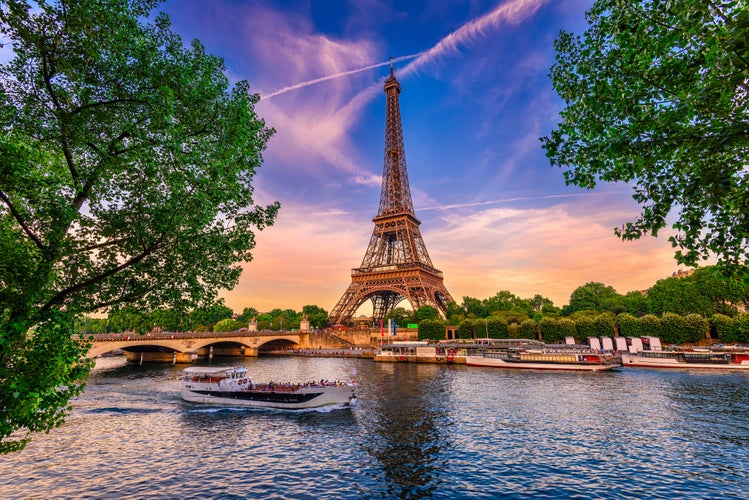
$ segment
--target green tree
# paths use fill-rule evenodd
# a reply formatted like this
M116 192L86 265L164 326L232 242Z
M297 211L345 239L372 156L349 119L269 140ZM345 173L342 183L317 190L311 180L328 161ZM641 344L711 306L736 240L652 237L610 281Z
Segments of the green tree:
M734 319L737 331L737 341L744 343L749 343L749 313L739 313Z
M655 314L660 314L664 312L671 312L683 315L694 313L709 317L716 313L735 315L740 307L745 307L749 301L749 285L745 283L739 273L728 275L715 266L708 266L703 268L698 268L691 275L684 277L672 277L660 280L649 290L647 299L649 304L649 309Z
M614 300L619 299L620 296L613 287L605 285L599 282L589 282L584 285L579 287L572 292L567 310L568 314L574 312L587 310L601 312L608 310L606 306L611 307L610 305Z
M617 316L617 320L619 327L619 335L623 337L640 337L644 335L643 333L642 326L638 318L628 313L622 313Z
M182 312L172 308L160 308L153 311L150 315L152 324L156 327L158 327L165 331L181 331L185 329L187 320L187 316Z
M690 340L687 333L687 324L685 318L677 314L667 312L663 314L661 318L662 332L660 337L665 343L672 344L681 344Z
M507 321L501 317L495 316L491 316L485 319L486 323L486 329L490 338L507 338L509 334L508 325Z
M272 319L270 328L276 330L285 330L298 329L300 324L301 316L296 311L289 309L283 310L275 309L270 312Z
M439 319L424 319L419 323L418 332L418 340L445 340L445 329L446 323Z
M555 343L563 341L568 336L575 337L577 332L575 323L573 320L566 318L557 319L544 317L540 322L539 325L542 340L547 343Z
M700 295L693 283L689 278L670 277L665 279L659 280L649 289L647 298L650 311L654 314L658 315L667 312L683 315L695 312L704 313L711 315L712 310L712 306L706 298Z
M553 301L538 294L535 294L533 298L524 300L528 307L529 311L538 313L539 312L543 312L546 308L546 310L550 310L554 309Z
M485 325L484 320L472 318L467 318L461 322L458 327L458 335L460 339L464 339L485 338Z
M272 324L274 317L271 313L263 313L258 316L258 330L268 330L272 328Z
M489 315L498 312L516 310L522 311L526 316L530 311L530 305L529 301L520 299L519 297L506 290L495 293L495 296L482 300L482 309L485 315Z
M406 327L410 320L411 312L402 307L395 307L387 314L385 319L395 318L396 322L399 327Z
M79 328L77 328L77 331L84 334L94 334L107 333L108 325L108 320L105 318L93 318L87 317L83 319L83 320Z
M449 302L447 305L447 312L446 310L447 321L452 325L459 325L462 320L467 316L467 313L463 307L455 302Z
M420 322L425 319L439 319L439 311L433 306L426 305L419 308L416 312L416 319Z
M250 307L245 307L242 312L242 313L237 316L237 320L246 324L245 326L254 318L256 318L259 314L256 308Z
M696 343L709 338L709 324L707 319L700 315L696 314L689 314L684 319L685 323L684 334L684 342Z
M734 273L728 276L715 266L707 266L696 269L693 274L685 279L693 284L701 300L709 304L709 308L701 311L691 311L707 317L711 316L713 312L731 315L735 315L738 311L739 306L745 309L749 304L749 284L743 280L740 273ZM743 274L747 274L747 269L743 268Z
M639 291L630 291L621 298L624 306L624 311L634 316L639 317L649 313L648 302L646 295Z
M328 319L328 315L327 311L315 305L305 305L302 309L302 315L306 314L310 323L311 327L316 328L323 328L326 324Z
M600 182L628 182L634 184L634 199L645 207L638 218L615 231L622 239L636 239L648 234L656 235L667 223L667 215L676 213L675 235L668 238L677 249L677 261L690 265L714 255L726 263L743 264L749 256L749 198L746 194L746 158L749 150L747 80L749 73L749 11L745 3L731 0L647 1L597 0L586 15L589 26L583 37L562 32L554 44L558 55L551 71L552 84L565 103L560 125L541 141L552 164L564 168L567 183L590 189Z
M238 321L232 318L227 318L219 321L214 325L213 330L215 332L231 332L236 331L242 328L246 328L248 326L243 322Z
M734 319L728 316L721 314L716 314L710 318L710 322L716 333L722 342L727 343L737 342L738 338L738 331Z
M518 337L523 338L537 340L538 338L538 327L535 321L531 319L527 319L518 324Z
M464 296L463 301L462 307L465 311L467 316L471 316L477 318L482 318L487 315L486 311L483 305L483 301L472 297Z
M210 329L219 321L224 319L231 318L234 316L233 310L224 304L223 299L219 299L219 300L210 305L197 308L190 312L189 317L189 321L192 329L197 329L198 325L202 325L207 327Z
M588 316L581 316L574 319L576 330L575 338L581 339L582 342L589 337L596 336L597 333L595 327L595 318Z
M111 311L108 318L109 322L109 332L123 332L128 331L143 334L151 330L153 324L149 315L134 306L116 307Z
M639 318L641 336L653 336L657 337L662 338L663 334L663 326L661 318L652 314L648 314Z
M595 324L595 336L602 336L610 337L615 336L616 332L616 317L612 312L608 312L602 314L595 318L594 322Z
M219 289L233 288L241 272L240 262L250 260L254 230L273 224L279 205L255 206L251 182L271 132L253 111L259 97L250 93L246 81L230 87L222 59L206 53L199 41L188 47L171 30L167 16L156 16L152 24L144 24L156 2L152 0L36 0L10 0L0 3L0 31L5 45L14 51L13 59L0 65L0 251L0 407L3 411L0 452L22 448L32 433L59 426L68 398L83 386L88 363L80 362L82 352L69 330L76 316L130 302L147 311L161 306L185 309L214 300Z
M511 310L495 312L491 315L505 319L509 323L520 323L525 320L530 319L527 310L522 309L518 308L514 308Z

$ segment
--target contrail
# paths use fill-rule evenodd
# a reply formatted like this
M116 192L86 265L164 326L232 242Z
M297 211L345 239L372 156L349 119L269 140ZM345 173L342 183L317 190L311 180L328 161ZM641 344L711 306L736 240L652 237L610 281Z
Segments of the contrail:
M478 202L472 202L457 204L417 207L418 211L425 211L434 210L438 211L447 210L451 210L457 208L470 208L480 206L484 206L533 200L563 199L563 198L600 196L604 196L614 194L618 194L622 191L610 190L612 191L574 193L562 194L556 194L533 196L521 196L501 199L489 200Z
M504 22L518 24L535 13L539 8L548 2L548 0L509 0L502 3L486 14L468 22L441 39L432 47L417 54L418 58L400 71L401 76L412 73L425 64L441 57L453 54L459 54L459 48L468 44L473 41L486 36L486 33L496 29Z
M410 75L429 63L440 58L460 53L460 47L468 45L473 41L485 36L489 32L496 29L505 22L519 24L524 20L532 15L550 0L507 0L485 14L466 23L440 40L430 48L408 57L415 59L397 72L400 77ZM380 92L382 83L377 82L362 90L337 112L338 115L347 115L354 112L366 104Z
M356 69L338 73L303 82L289 86L283 88L272 92L266 95L261 95L261 99L266 99L294 90L316 84L321 82L354 74L366 71L393 63L415 58L421 55L423 52L399 57L387 61Z

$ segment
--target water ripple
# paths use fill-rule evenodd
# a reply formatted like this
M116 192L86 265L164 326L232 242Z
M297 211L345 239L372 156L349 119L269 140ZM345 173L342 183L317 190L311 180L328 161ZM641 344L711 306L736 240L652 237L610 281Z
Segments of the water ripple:
M246 363L256 380L276 379L279 372L293 381L358 378L357 404L351 409L328 411L275 411L189 404L179 398L178 368L167 366L116 366L93 373L86 392L74 402L73 412L63 427L35 438L24 452L0 458L0 498L202 498L578 498L593 499L686 498L744 498L749 488L749 385L745 374L677 373L630 369L615 373L578 374L507 371L456 366L375 363L353 359L261 358Z

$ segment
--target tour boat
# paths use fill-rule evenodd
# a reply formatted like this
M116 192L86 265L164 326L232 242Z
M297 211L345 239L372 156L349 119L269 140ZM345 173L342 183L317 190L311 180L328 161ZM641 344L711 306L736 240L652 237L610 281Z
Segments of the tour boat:
M540 350L507 350L493 351L486 351L481 355L470 355L466 357L466 365L514 369L556 370L579 371L602 371L611 370L619 366L619 361L614 355L600 352L566 350L562 351Z
M749 370L749 351L730 352L722 351L713 351L706 349L697 349L693 350L638 350L634 352L622 352L622 362L624 366L633 367L699 369L745 370Z
M253 383L248 376L246 368L242 367L189 367L183 370L182 383L182 398L189 402L266 408L297 409L317 408L326 406L335 407L349 407L355 396L356 383L334 382L324 380L299 384L269 382L262 384Z

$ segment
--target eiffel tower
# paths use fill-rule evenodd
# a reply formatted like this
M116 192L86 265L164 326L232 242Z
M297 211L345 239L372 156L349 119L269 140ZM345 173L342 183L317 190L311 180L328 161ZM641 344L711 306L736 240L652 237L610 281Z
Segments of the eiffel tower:
M400 84L394 75L391 59L390 75L384 82L386 101L385 154L378 214L373 220L375 225L368 248L360 267L352 269L352 282L328 317L333 324L348 324L359 307L368 299L373 303L373 319L382 320L400 301L407 300L414 310L426 305L434 306L444 318L448 303L454 301L443 283L443 274L433 266L419 230L420 221L415 216L408 180L399 104Z

